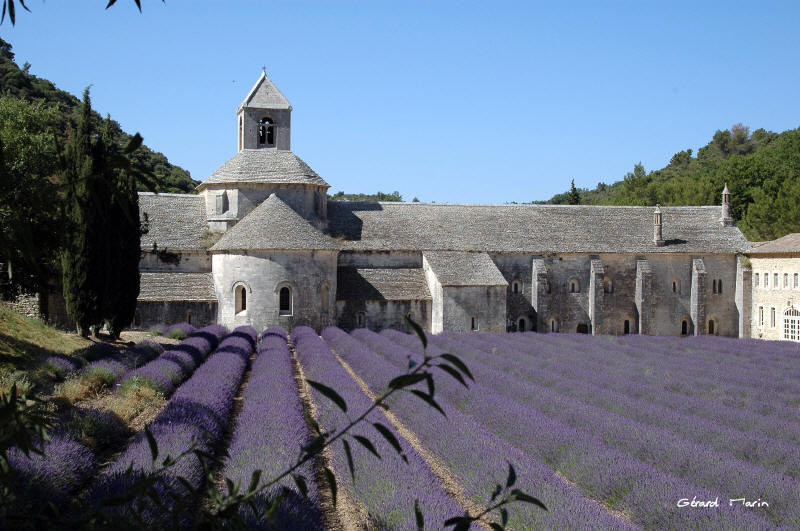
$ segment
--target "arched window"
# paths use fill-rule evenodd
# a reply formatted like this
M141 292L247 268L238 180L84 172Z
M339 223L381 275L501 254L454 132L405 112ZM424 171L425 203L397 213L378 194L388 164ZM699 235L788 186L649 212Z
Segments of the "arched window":
M769 287L769 273L764 273L764 288Z
M188 324L192 324L192 315L193 317L192 311L187 311L186 316L185 322Z
M364 328L366 325L366 317L365 312L361 311L356 313L356 326L359 328Z
M626 335L630 333L630 321L626 319L623 324L623 334L627 334Z
M713 293L716 294L717 292L717 280L715 279L712 280L713 289Z
M572 293L579 293L580 291L580 284L578 280L579 279L574 278L569 281L569 292Z
M280 289L279 294L279 315L292 315L292 300L291 289L287 286L285 286Z
M517 330L521 332L522 332L526 331L527 327L527 322L525 318L521 316L518 320L518 325Z
M612 293L613 291L613 282L611 278L609 277L604 277L603 282L604 293Z
M800 287L799 281L800 279L798 273L794 273L793 279L794 278L793 286L796 290L799 286Z
M559 326L557 320L553 319L551 319L550 324L550 331L553 332L558 332L559 330Z
M759 326L764 326L765 321L764 316L764 308L763 306L759 306L758 311L759 316L758 321Z
M516 280L515 279L512 283L512 293L516 293L514 294L520 293L521 289L521 285L520 281Z
M681 325L681 335L688 335L688 320L684 319L683 318Z
M770 311L770 327L775 329L776 325L776 308L771 306Z
M235 313L238 314L246 311L247 307L247 294L246 289L244 285L238 285L235 289Z
M711 335L715 335L716 333L716 325L715 320L712 319L708 320L708 334Z
M723 280L719 279L717 281L717 292L718 294L722 294L723 291L722 286L722 281Z
M265 146L269 147L275 145L275 128L273 120L268 117L262 117L258 122L258 142L259 146Z
M471 330L473 331L477 331L478 329L478 321L476 316L472 316L471 319Z
M800 310L799 310L793 306L789 306L783 313L784 321L784 327L783 338L789 340L796 341L800 341Z
M779 289L779 275L778 273L774 273L773 278L773 289Z
M784 273L783 278L783 285L784 289L788 288L789 286L789 284L788 273Z
M755 273L754 281L754 285L757 287L759 287L760 283L760 278L759 273Z

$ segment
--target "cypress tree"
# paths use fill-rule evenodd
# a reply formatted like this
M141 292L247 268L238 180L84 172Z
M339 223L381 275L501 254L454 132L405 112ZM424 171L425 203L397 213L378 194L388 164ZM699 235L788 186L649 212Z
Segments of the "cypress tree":
M69 224L62 260L62 280L67 312L76 323L78 333L82 336L88 336L90 328L102 322L101 302L105 289L103 274L104 253L102 247L102 232L105 227L101 205L102 201L97 195L99 190L95 158L97 154L92 141L91 105L88 87L83 93L83 102L75 131L68 140L61 157L63 178L67 191L65 201L65 218Z

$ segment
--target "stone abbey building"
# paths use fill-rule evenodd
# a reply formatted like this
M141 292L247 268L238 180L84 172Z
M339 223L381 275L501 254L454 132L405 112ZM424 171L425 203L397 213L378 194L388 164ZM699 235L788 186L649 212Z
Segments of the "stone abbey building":
M327 201L328 183L291 151L291 105L264 73L237 109L238 152L198 186L198 195L140 194L140 209L150 228L143 240L141 291L135 325L145 328L159 322L221 323L229 327L248 323L259 329L276 324L288 329L300 325L407 329L404 317L410 315L430 332L527 330L611 334L636 333L666 335L713 334L750 337L752 280L742 256L751 246L730 218L730 194L724 189L721 207L628 207L536 205L480 205Z

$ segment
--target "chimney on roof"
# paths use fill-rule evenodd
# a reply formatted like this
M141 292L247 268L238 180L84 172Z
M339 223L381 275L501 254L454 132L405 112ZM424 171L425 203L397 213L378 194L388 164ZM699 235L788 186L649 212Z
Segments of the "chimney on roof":
M657 204L654 213L654 231L653 240L656 246L664 246L664 241L662 235L662 214L660 210L660 205Z
M722 193L722 201L721 216L719 220L720 225L725 226L733 226L734 223L730 213L731 205L731 195L727 183L726 183Z

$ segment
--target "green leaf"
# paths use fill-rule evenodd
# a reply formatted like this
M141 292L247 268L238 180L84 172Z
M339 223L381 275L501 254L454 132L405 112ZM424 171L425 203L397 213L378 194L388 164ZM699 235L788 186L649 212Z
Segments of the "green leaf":
M536 505L543 509L543 510L548 511L547 507L539 500L523 492L518 489L513 489L511 492L513 499L524 502Z
M454 365L465 375L474 382L475 380L466 364L462 360L456 356L448 353L444 353L440 355L440 356Z
M312 387L328 398L336 404L342 411L347 412L347 406L346 402L336 391L329 387L323 384L307 379L306 378L307 383Z
M359 435L355 435L352 437L369 451L374 454L377 458L381 459L380 453L379 454L371 441L365 437Z
M516 475L515 470L512 464L509 461L509 470L507 479L506 484L506 488L513 486L516 481Z
M333 502L334 506L336 506L337 500L337 486L335 477L332 471L327 467L325 467L324 470L325 475L330 486Z
M303 497L307 498L308 494L308 490L306 481L304 476L297 474L292 474L292 477L300 492Z
M414 506L414 510L416 518L417 530L422 531L424 530L424 518L422 513L420 509L418 499L415 499Z
M261 478L262 471L261 469L257 469L253 471L248 489L248 492L251 493L257 489Z
M145 427L145 434L150 450L153 462L155 462L157 458L158 454L158 448L157 443L154 437L149 429L149 427Z
M439 364L435 366L446 372L459 382L466 388L469 388L463 377L458 371L449 365L445 364Z
M411 374L407 374L399 376L391 380L388 384L389 388L395 389L399 389L407 387L415 384L427 379L426 373L415 373Z
M345 439L341 439L344 446L346 457L347 457L348 465L353 483L355 483L354 468L353 459L351 449L349 443Z
M379 423L374 423L373 425L375 428L390 444L403 459L407 463L409 463L398 440L389 428Z
M503 527L507 526L508 518L508 513L507 509L504 507L500 509L501 515L501 519Z
M423 347L423 349L427 348L427 340L426 335L422 328L412 319L407 315L406 315L405 319L409 324L421 340Z
M491 501L494 501L499 494L500 494L502 490L502 486L499 484L497 484L491 496Z
M109 0L109 1L105 9L107 9L114 5L115 4L117 0Z
M130 154L137 150L142 145L143 141L143 137L137 132L129 141L123 150L124 155Z
M418 390L411 390L410 392L424 401L439 411L442 415L446 417L446 415L442 408L435 401L431 396L424 393Z

